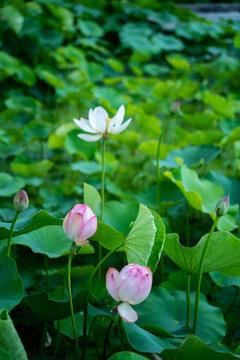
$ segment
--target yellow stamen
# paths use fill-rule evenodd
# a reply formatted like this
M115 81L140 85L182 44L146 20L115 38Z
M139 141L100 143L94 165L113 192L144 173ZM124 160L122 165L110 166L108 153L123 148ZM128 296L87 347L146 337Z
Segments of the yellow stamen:
M108 127L111 120L111 118L105 118L106 126L106 132L108 129Z

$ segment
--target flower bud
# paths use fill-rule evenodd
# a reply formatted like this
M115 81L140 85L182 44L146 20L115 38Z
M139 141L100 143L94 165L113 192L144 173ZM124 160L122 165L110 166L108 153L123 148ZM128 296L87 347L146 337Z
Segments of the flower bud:
M13 201L14 208L17 212L21 212L27 209L29 205L29 201L27 193L23 190L22 190L15 194Z
M87 239L94 235L97 229L97 218L88 205L78 204L73 207L73 209L68 212L64 219L63 223L63 227L64 231L70 240L74 242L79 246L83 246L88 243Z
M227 213L229 206L229 195L226 196L219 200L219 202L217 204L215 209L217 216L223 216Z
M180 112L180 108L181 104L180 100L177 101L171 104L170 111L172 113L178 113Z
M122 303L117 307L119 315L127 322L134 322L137 320L138 316L136 312L129 304L136 305L140 303L146 299L149 294L151 290L152 284L152 275L151 271L149 267L141 266L137 264L129 264L122 269L119 273L116 269L112 268L109 269L106 275L106 287L108 292L114 299L118 301L122 301Z

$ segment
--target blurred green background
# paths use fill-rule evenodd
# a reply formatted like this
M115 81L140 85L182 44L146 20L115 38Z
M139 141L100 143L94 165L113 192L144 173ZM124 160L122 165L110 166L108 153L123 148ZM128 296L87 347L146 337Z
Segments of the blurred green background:
M41 0L33 1L7 0L0 3L0 156L1 168L0 179L1 217L9 218L4 209L15 192L24 187L28 191L33 207L43 207L50 211L64 215L75 201L82 198L82 185L84 181L100 189L100 142L87 143L76 137L79 131L71 119L82 116L87 118L89 108L101 105L113 116L120 105L125 104L127 117L133 117L132 123L124 133L110 137L107 147L107 198L137 200L156 207L155 181L156 177L156 157L158 137L168 121L168 126L161 148L161 168L170 170L177 167L174 157L181 157L188 166L192 166L201 177L207 175L210 180L224 187L229 177L237 179L240 167L240 112L239 89L240 22L223 20L210 22L170 2L142 1L52 1ZM181 100L181 110L174 113L170 111L172 103ZM162 183L169 187L171 183L166 177L162 177ZM171 198L175 193L172 188L164 195ZM217 174L221 171L221 179Z

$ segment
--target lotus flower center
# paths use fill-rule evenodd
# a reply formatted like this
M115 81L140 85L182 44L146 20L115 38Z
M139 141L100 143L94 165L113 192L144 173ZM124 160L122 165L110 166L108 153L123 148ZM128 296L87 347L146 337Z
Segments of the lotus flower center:
M106 130L108 130L108 127L111 120L111 118L105 118L106 126Z

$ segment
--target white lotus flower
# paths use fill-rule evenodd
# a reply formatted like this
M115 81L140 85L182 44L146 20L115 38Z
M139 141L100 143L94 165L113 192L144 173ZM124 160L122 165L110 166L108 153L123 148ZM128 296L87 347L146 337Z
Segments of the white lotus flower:
M102 136L108 137L108 134L117 134L123 131L127 128L130 123L132 119L128 119L125 123L122 124L124 118L125 112L124 105L121 105L116 114L113 118L109 118L107 111L103 107L99 106L95 108L89 110L89 120L82 118L80 120L74 119L75 124L83 130L91 134L78 134L78 137L88 142L98 141Z

